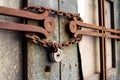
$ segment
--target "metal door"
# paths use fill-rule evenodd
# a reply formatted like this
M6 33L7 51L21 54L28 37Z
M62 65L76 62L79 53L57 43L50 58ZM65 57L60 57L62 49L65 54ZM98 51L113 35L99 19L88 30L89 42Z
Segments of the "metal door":
M44 47L41 46L37 44L31 43L33 42L29 42L27 43L28 49L28 80L78 80L80 78L79 75L79 63L77 45L73 45L69 47L64 48L63 51L64 56L61 62L59 63L50 63L47 59L47 53ZM28 0L28 6L39 6L39 5L50 8L57 10L63 11L66 12L77 13L77 0L45 0ZM65 30L65 19L60 17L54 16L56 26L54 32L51 34L49 39L53 41L60 42L66 41L70 39L69 38L67 32ZM40 22L30 21L27 23L38 25L39 23Z
M0 79L5 80L79 80L80 78L80 71L79 66L80 68L79 59L79 54L78 49L76 44L69 47L66 47L63 51L64 56L61 62L59 63L52 63L48 61L47 56L47 50L42 46L38 44L34 44L33 42L26 39L22 36L21 37L22 33L11 31L7 31L1 30L0 33L0 38L1 36L0 43L0 51L1 49L0 56L0 70L1 70L0 74ZM3 6L20 9L26 6L41 6L51 8L56 10L65 11L63 12L77 13L77 0L53 0L11 0L9 1L5 0L1 0L0 2L1 6ZM54 17L56 26L55 25L55 30L51 35L49 38L49 40L60 42L68 41L69 39L67 32L65 31L65 27L66 19L65 21L64 17L59 17L55 15ZM14 17L1 16L1 20L13 22L24 22L20 20L22 19L12 18ZM39 25L39 21L30 20L26 20L27 23L30 24ZM72 6L71 4L72 2Z

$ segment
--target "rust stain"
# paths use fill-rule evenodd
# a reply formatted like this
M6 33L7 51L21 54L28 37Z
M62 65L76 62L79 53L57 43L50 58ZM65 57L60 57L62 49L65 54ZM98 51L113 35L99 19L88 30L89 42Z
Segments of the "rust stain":
M0 14L3 15L11 16L18 17L31 19L38 20L42 20L46 18L49 14L48 11L43 12L45 13L40 14L36 14L31 12L20 10L9 8L0 6Z
M50 35L49 34L44 28L38 26L25 24L14 23L10 22L0 22L0 29L11 30L19 31L23 31L27 32L25 31L29 32L33 32L42 33L46 38Z

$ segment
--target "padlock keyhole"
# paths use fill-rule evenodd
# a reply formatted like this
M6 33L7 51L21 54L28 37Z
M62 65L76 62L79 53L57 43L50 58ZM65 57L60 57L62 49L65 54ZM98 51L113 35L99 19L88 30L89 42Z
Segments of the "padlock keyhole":
M57 54L57 57L60 57L60 54Z
M62 52L58 47L58 50L56 51L51 52L53 51L50 52L52 53L48 55L48 59L52 62L60 62L62 59ZM52 50L52 49L51 48L51 50Z

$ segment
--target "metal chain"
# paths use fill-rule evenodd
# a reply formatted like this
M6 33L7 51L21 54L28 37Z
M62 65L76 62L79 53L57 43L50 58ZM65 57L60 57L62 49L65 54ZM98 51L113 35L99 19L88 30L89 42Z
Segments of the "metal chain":
M32 12L37 13L42 13L46 11L47 11L51 14L56 14L60 16L66 16L67 18L71 18L76 17L78 20L83 21L81 17L80 18L80 14L76 14L68 13L63 12L51 9L42 7L40 6L35 6L37 7L33 6L27 6L29 7L25 7L23 10Z
M67 47L73 44L79 43L82 39L82 35L80 35L73 39L69 41L61 43L54 42L43 40L41 38L34 34L27 34L24 36L30 39L35 43L38 43L44 46L45 47L54 47L54 46L61 49L65 47Z
M80 35L73 39L69 41L61 43L48 41L42 39L38 36L34 34L26 34L25 36L30 39L35 43L38 43L44 46L45 47L53 47L56 52L58 48L62 49L63 48L69 46L73 44L79 43L82 39L82 35ZM47 8L41 7L42 6L33 7L35 6L31 6L29 7L25 7L24 10L27 11L33 12L36 13L40 14L38 13L42 13L46 11L47 11L51 14L55 14L60 16L64 16L70 19L73 19L75 16L78 20L82 21L82 20L79 16L79 14L75 14L67 13L55 10Z

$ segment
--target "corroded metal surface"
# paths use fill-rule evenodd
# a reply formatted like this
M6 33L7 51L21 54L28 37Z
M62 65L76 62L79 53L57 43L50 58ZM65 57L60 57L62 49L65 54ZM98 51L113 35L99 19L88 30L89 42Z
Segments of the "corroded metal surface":
M44 26L45 26L46 30L48 29L48 32L50 30L50 31L53 31L53 29L56 26L54 25L54 20L52 18L46 16L48 16L48 14L51 14L54 15L56 14L60 16L64 16L70 19L73 19L75 22L73 22L74 23L74 26L78 25L78 26L85 27L85 28L91 28L91 29L95 29L95 30L102 30L106 32L107 31L107 32L116 33L116 34L120 34L120 31L117 30L106 28L104 26L97 26L92 24L84 23L82 21L81 17L79 17L79 14L71 14L71 13L61 12L61 11L53 10L53 9L45 8L40 6L35 7L35 6L32 6L32 7L31 6L30 7L26 7L24 10L27 10L25 12L23 10L16 10L16 9L12 9L12 8L0 7L1 10L3 10L1 11L1 15L10 15L10 16L23 17L23 18L30 18L30 19L33 19L36 20L36 19L34 19L35 17L34 15L37 15L38 17L41 16L42 17L42 19L39 18L39 19L37 19L38 20L40 19L40 20L45 19ZM41 13L39 16L37 14L35 14L36 11L39 11ZM72 31L73 29L72 27L73 25L70 25L70 28L72 28L72 29L69 30ZM30 12L34 12L33 14L30 14L28 11L30 11ZM34 18L31 18L31 15L33 15L34 16ZM47 12L47 14L45 15L43 14L42 13L46 13ZM27 17L23 17L25 13L26 14L25 16ZM51 27L51 23L53 26ZM73 27L77 29L77 27ZM27 11L28 13L26 13ZM30 8L30 9L29 8ZM9 12L9 13L8 12ZM28 15L27 15L28 14ZM102 15L102 14L101 14ZM27 15L27 16L26 16ZM47 17L47 18L46 17ZM71 24L71 23L70 23ZM52 28L53 27L53 28ZM33 28L32 28L33 29ZM51 30L50 29L51 29Z
M78 16L80 15L75 14L67 13L51 9L45 8L40 6L36 7L32 6L33 7L27 7L23 9L26 10L25 12L21 10L12 9L10 8L0 7L1 11L2 9L1 14L4 14L12 16L27 18L34 19L35 21L36 19L36 17L37 15L39 19L36 20L39 20L44 20L44 25L45 29L49 32L52 32L54 30L55 24L55 23L52 17L48 17L48 13L49 14L55 15L56 14L60 16L64 16L68 18L69 19L73 20L72 23L71 21L69 26L71 27L69 27L72 34L74 31L75 35L74 37L76 37L81 34L81 32L76 30L78 29L77 26L86 27L84 28L89 28L97 30L100 30L104 32L109 32L114 33L114 35L108 35L105 33L105 37L109 38L120 39L119 36L115 35L117 34L120 34L120 31L116 30L103 27L103 24L102 26L98 26L86 23L83 23L81 17ZM30 27L29 30L27 30L27 27L25 27L25 30L22 28L24 27L21 27L19 28L10 26L14 24L10 23L12 24L8 23L4 24L5 23L1 23L1 26L4 25L9 24L10 28L6 27L5 28L6 29L15 30L19 29L20 30L21 28L21 32L23 29L23 31L30 31ZM48 37L47 33L46 32L46 31L41 28L42 29L38 29L38 27L33 27L35 28L31 28L31 32L40 32L45 34L45 37ZM96 36L101 37L103 37L99 35L102 33L100 33L91 32L91 34L92 36L92 33L94 33ZM86 32L85 34L83 30L82 33L83 34L91 36L89 34L90 32L88 32L88 34ZM35 12L40 12L39 16ZM37 29L40 30L42 31L37 31ZM31 14L31 12L34 12L34 13ZM20 26L20 25L21 24L17 25ZM32 15L33 17L30 16ZM1 27L2 28L3 30L3 27ZM9 14L8 12L9 10ZM28 12L29 10L30 12ZM26 13L27 12L29 13Z
M46 19L45 17L44 25L45 29L49 32L53 32L55 28L55 22L53 18L51 17L47 17Z
M107 66L106 61L106 40L105 36L102 36L100 39L100 71L101 71L100 75L100 79L104 80L108 80L107 77L107 68L106 64ZM103 27L101 28L105 28L105 4L104 0L98 0L99 10L99 25ZM101 34L106 34L106 31L105 33L104 29L101 31L99 31L103 33Z
M30 19L41 20L46 19L44 24L45 28L48 31L44 31L44 29L43 28L39 28L34 26L34 29L33 26L29 25L19 24L14 23L0 22L0 28L3 29L14 30L23 31L38 32L43 33L47 38L47 33L53 31L52 27L54 28L55 25L53 23L52 26L51 28L51 23L53 22L52 19L52 18L47 19L46 17L48 16L48 11L50 14L54 14L56 13L60 16L65 16L69 18L70 19L76 20L74 22L73 20L73 24L72 22L69 27L71 32L71 33L75 34L74 37L77 38L77 36L81 34L86 35L93 36L102 37L101 40L102 46L101 53L102 51L101 57L102 61L101 59L101 70L102 74L101 78L104 80L108 79L107 78L106 73L106 57L105 53L106 53L105 45L106 47L105 43L106 45L105 39L108 38L120 39L120 36L117 34L120 34L120 32L117 30L105 28L104 14L104 10L100 10L101 16L100 14L101 18L100 23L101 26L92 25L90 24L84 23L72 17L76 17L76 16L74 15L69 14L71 13L63 13L59 11L55 11L55 10L50 9L44 12L46 13L41 14L41 18L40 16L39 19L34 18L36 17L35 16L30 18ZM27 17L31 15L32 14L30 13L26 13L26 12L25 10L25 14L30 14L30 15L25 16L23 15L22 17L21 13L22 15L24 11L17 10L13 10L11 9L10 13L8 13L7 8L0 7L2 9L3 9L1 13L1 14L6 15L14 16L16 17L29 18ZM77 30L77 26L85 27L97 30L101 31L99 32L90 32L79 30ZM49 72L47 69L46 71L46 66L45 68L45 72L47 77L50 76L50 69L49 67ZM63 24L63 21L60 23L62 26L69 22L65 21ZM108 32L115 33L114 35L110 35L105 33ZM102 0L100 0L100 4L98 5L103 5L104 1ZM72 41L71 44L76 43L76 39L73 43ZM62 46L65 46L69 44L64 45L66 43L62 44ZM61 33L59 34L65 34L67 36L65 32ZM65 28L60 29L64 31L65 31ZM18 12L20 12L20 16L18 13ZM14 27L17 26L21 28ZM69 67L71 70L71 65ZM67 41L68 36L67 38L65 38ZM13 11L17 11L16 13ZM79 17L77 15L77 18ZM64 19L60 18L62 20ZM75 77L77 75L76 73ZM68 50L67 52L69 53ZM63 64L64 65L67 63ZM100 9L102 9L101 7ZM79 19L81 19L80 17ZM25 27L26 25L26 29ZM63 2L62 3L63 5ZM104 9L104 6L103 7ZM63 40L64 42L64 39ZM71 54L72 56L72 53ZM48 66L47 67L48 69ZM63 76L62 77L63 79Z
M21 31L28 32L35 32L43 34L46 38L50 35L49 34L44 28L38 26L25 24L14 23L10 22L0 22L0 29L7 30Z
M69 41L63 42L60 43L60 42L49 41L43 40L38 36L29 34L24 35L29 39L30 39L35 43L41 44L43 46L48 48L52 48L54 50L52 51L57 51L58 48L63 49L63 48L71 46L71 45L79 43L82 39L82 36L81 35L76 37L76 38ZM80 33L79 31L81 30L77 31ZM81 32L81 34L82 34L82 33Z
M5 15L12 16L25 18L37 20L42 20L46 17L47 17L49 13L46 11L40 15L39 14L35 14L31 12L19 10L5 7L0 6L0 13L1 15Z
M56 45L58 48L62 48L64 46L68 46L72 44L76 43L81 40L79 37L78 37L80 34L92 36L112 38L116 39L120 39L120 37L116 35L117 34L119 34L119 31L112 29L110 29L103 27L105 25L99 26L98 26L90 24L85 23L81 22L84 21L76 14L67 13L55 10L42 7L41 6L37 7L31 6L33 7L25 7L24 10L32 12L40 12L40 16L42 16L44 20L43 24L45 28L46 29L44 29L40 27L36 27L31 25L26 25L26 26L23 24L9 23L1 22L0 25L1 25L0 28L3 29L14 30L21 31L25 31L38 32L44 34L44 35L47 39L48 35L48 32L52 32L53 31L55 27L55 23L52 17L46 17L49 15L44 15L44 17L42 13L47 11L48 13L53 15L54 13L54 15L57 14L57 15L67 17L69 20L70 18L69 27L69 31L74 34L74 38L75 36L76 40L73 41L73 40L69 42L66 42L66 45L65 43L63 44L56 43L58 44ZM106 31L114 33L115 32L116 34L114 35L107 35L106 33L90 32L82 31L78 29L82 29L81 28L77 26L85 27L97 30L101 30L103 32L108 32ZM10 12L14 14L11 16L18 15L19 17L19 14L18 14L20 11L21 10L10 10L6 8L2 7L0 8L4 10L4 9L7 11L4 13L8 14L6 12L8 11L12 11ZM36 41L37 43L37 41L42 42L43 45L50 44L45 42L46 41L40 41L40 37L39 40ZM32 37L27 37L30 38L34 38ZM42 20L41 23L39 24L42 24ZM76 39L79 38L80 40ZM16 13L13 12L16 11ZM22 15L23 13L20 13ZM33 40L34 41L35 43L35 40ZM22 9L21 11L22 12Z

